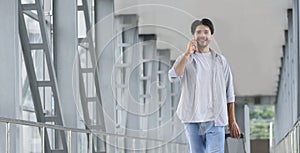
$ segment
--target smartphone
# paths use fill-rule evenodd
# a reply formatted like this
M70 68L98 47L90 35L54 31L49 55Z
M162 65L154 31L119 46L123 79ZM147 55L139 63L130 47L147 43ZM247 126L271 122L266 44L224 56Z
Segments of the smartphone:
M200 48L200 43L197 41L196 40L198 49ZM196 50L197 51L195 46L192 46L195 54Z
M201 47L199 42L197 41L196 40L198 49L202 48Z
M192 47L194 51L195 54L196 51L196 47L193 45Z

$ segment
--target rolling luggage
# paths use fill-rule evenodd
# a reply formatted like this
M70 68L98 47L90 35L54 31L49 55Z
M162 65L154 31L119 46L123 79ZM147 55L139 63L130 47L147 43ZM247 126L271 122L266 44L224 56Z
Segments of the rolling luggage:
M243 133L242 132L239 138L232 138L231 139L230 134L225 134L225 153L246 153L245 144L245 138Z

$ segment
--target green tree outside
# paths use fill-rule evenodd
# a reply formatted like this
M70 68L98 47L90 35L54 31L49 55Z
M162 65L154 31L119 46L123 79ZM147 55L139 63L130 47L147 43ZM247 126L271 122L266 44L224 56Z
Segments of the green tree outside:
M274 121L274 106L272 105L251 105L249 106L250 114L250 139L269 139L270 137L270 123L273 123Z

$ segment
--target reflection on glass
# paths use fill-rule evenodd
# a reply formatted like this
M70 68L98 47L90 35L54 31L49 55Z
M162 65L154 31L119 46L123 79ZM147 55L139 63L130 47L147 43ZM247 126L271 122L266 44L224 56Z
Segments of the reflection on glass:
M37 153L41 151L41 139L38 127L26 126L19 126L22 132L22 148L19 148L25 153ZM26 114L31 117L32 117L31 114Z
M41 43L43 42L42 39L40 27L39 22L35 20L26 14L24 14L25 23L27 31L29 38L29 42L32 43Z
M32 53L32 57L35 71L37 80L40 81L48 81L50 80L49 75L48 66L47 64L45 55L43 50L33 50Z
M55 111L54 107L55 108L54 104L53 95L51 88L52 87L39 87L39 91L41 99L42 106L44 111L45 115L55 115Z

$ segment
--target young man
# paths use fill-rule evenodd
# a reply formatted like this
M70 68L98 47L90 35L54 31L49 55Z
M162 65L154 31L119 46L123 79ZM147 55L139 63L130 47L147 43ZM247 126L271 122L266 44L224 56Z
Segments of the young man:
M180 56L176 60L173 66L169 71L168 75L171 82L181 81L181 96L177 110L177 114L180 120L184 123L186 136L188 141L190 153L205 153L206 149L210 153L224 153L225 133L225 127L227 124L232 138L238 138L240 134L239 128L235 120L234 105L235 98L233 84L233 77L229 66L225 58L220 54L209 48L209 44L213 38L214 30L213 23L208 19L204 18L204 19L194 21L191 26L191 31L194 37L195 38L188 42L186 51Z

